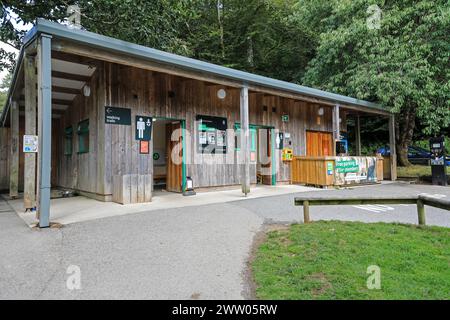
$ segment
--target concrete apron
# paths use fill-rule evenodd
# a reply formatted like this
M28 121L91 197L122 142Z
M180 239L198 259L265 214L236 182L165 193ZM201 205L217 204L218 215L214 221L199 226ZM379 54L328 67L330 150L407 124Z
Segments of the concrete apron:
M109 217L166 209L222 203L280 195L311 191L319 191L323 189L294 185L287 185L271 186L259 185L252 188L250 193L246 198L242 193L240 187L231 190L211 191L197 192L196 196L190 196L186 197L181 194L155 191L151 203L123 205L111 202L103 202L81 196L67 198L51 199L50 218L51 222L64 225ZM24 221L29 227L34 227L38 221L35 212L24 212L23 199L6 200L14 210Z

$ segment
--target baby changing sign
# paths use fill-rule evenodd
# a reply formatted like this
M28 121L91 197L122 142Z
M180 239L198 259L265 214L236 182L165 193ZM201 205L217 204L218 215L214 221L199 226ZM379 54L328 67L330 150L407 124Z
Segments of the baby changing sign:
M141 141L150 141L151 139L152 122L152 118L151 117L141 116L136 116L136 120L135 124L136 132L135 139Z

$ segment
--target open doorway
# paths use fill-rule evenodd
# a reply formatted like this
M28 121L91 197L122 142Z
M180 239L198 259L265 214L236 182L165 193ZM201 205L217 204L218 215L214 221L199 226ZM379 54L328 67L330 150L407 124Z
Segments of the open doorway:
M182 192L184 183L183 156L182 129L184 124L182 120L176 120L155 118L153 124L153 191Z
M272 185L272 147L271 128L260 128L262 127L253 129L255 133L256 144L257 152L257 184ZM252 145L254 139L252 133Z

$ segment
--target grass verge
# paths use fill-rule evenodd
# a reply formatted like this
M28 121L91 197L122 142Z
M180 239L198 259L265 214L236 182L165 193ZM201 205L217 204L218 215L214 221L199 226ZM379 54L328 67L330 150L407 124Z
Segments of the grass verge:
M450 229L434 227L421 228L409 225L378 223L371 224L331 221L329 222L316 222L305 225L293 225L288 229L269 232L265 241L258 247L252 265L253 276L256 283L256 297L262 299L448 299L450 295ZM367 289L368 276L367 268L372 265L379 266L381 271L381 289Z
M431 176L431 166L411 165L412 166L404 167L397 167L397 173L398 177L411 178L422 177L427 176Z

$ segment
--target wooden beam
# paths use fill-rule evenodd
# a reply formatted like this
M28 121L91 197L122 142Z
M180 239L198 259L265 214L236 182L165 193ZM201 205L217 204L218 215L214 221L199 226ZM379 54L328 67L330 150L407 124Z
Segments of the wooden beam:
M270 97L275 96L282 97L295 100L300 101L308 102L321 105L331 106L335 106L337 103L330 101L299 94L277 90L259 86L249 85L249 91L263 93L265 97ZM342 104L340 104L341 108L362 112L387 116L389 115L389 112L372 108Z
M101 50L62 40L55 40L54 50L66 53L70 53L103 61L134 67L147 70L154 71L197 80L215 83L227 86L238 88L242 87L242 83L239 81L235 81L221 77L213 76L209 74L205 73L196 72L175 67L171 65L167 65L149 60L132 57L124 54Z
M25 70L25 135L36 135L36 115L37 89L36 87L37 79L35 71L35 58L27 55L25 58L24 72ZM26 210L35 207L36 195L36 153L24 153L24 206Z
M241 90L240 99L240 120L241 124L240 131L240 140L241 144L240 149L240 155L241 177L242 191L246 197L249 192L250 194L250 170L249 161L250 157L249 146L249 109L248 88L244 86Z
M332 118L333 138L333 145L332 147L333 151L333 155L337 156L336 155L337 150L336 149L336 141L340 141L340 121L339 123L340 117L340 106L338 105L334 105L332 112Z
M71 88L56 86L52 86L52 91L55 92L61 93L74 94L76 95L81 94L81 89Z
M54 50L52 52L52 59L53 59L70 62L83 65L89 66L96 67L98 63L98 61L94 59L91 59L77 55L75 55L67 53Z
M69 105L71 105L73 101L69 100L57 99L52 99L52 104L65 105L71 106Z
M84 82L89 82L91 78L92 77L81 75L68 73L64 72L56 71L52 71L51 75L55 78L60 78L64 79L77 81Z
M355 142L356 156L361 156L361 134L360 121L360 117L358 114L355 119Z
M359 205L382 204L416 204L417 202L418 196L395 196L397 197L389 196L370 196L360 197L356 196L350 197L341 197L319 196L303 196L294 198L294 206L302 206L306 200L309 206L326 205Z
M395 116L392 114L389 118L389 134L390 154L390 162L391 180L393 181L397 180L397 157L396 153L395 132Z
M57 99L52 99L52 104L66 105L69 106L72 104L73 100ZM20 99L21 97L21 103L20 103L22 106L22 102L25 101L25 96L21 96Z
M11 104L10 117L11 138L10 161L10 182L9 195L11 199L18 198L18 192L19 170L19 115L19 104L14 100Z

